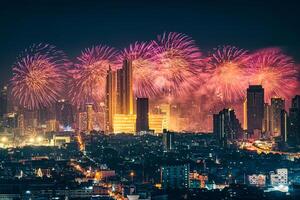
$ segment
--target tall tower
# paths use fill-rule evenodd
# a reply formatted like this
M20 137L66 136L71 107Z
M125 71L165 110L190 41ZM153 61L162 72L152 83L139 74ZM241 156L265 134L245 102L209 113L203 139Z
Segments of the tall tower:
M261 85L250 85L248 89L247 90L247 119L248 133L253 135L254 131L254 130L258 130L262 131L263 126L264 110L264 90Z
M113 117L116 112L116 73L114 70L113 72L110 66L109 69L107 73L106 82L106 130L104 131L111 132L109 133L113 132Z
M132 68L132 62L129 60L124 60L122 69L117 70L117 113L120 114L132 114L134 113L134 109L133 94L133 84L132 77L133 79Z
M137 98L137 111L136 126L136 130L137 132L144 131L148 131L149 129L149 118L148 114L149 110L148 98Z
M284 99L280 98L271 98L271 128L272 136L276 137L280 135L281 131L281 111L285 109L285 103Z
M86 104L87 120L87 124L86 131L89 132L93 130L93 113L94 115L93 110L93 104Z

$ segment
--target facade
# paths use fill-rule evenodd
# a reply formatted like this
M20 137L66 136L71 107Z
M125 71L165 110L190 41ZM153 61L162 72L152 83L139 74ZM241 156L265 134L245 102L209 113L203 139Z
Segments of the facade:
M55 107L56 111L55 116L56 114L56 119L59 123L61 126L66 127L71 127L74 122L73 109L72 105L67 100L63 99L62 99L57 102Z
M266 176L262 174L252 174L254 175L249 175L248 178L249 184L252 185L257 186L264 187L266 183Z
M136 120L136 130L137 132L144 131L148 131L149 129L149 107L148 98L137 98L136 103L137 107L136 111L137 115Z
M282 139L283 142L287 142L288 140L288 129L289 119L288 114L285 110L281 110L280 119L280 135Z
M180 189L189 188L189 173L190 169L189 164L184 164L180 165L172 165L162 166L161 169L161 176L162 188L165 189Z
M3 116L3 115L7 113L7 102L8 104L7 99L8 99L7 92L7 86L5 86L1 89L0 98L0 120Z
M173 132L165 131L163 133L163 143L164 151L167 152L174 150L174 134Z
M276 172L277 173L271 172L270 177L270 181L272 186L287 185L288 183L288 169L284 168L280 169L277 169Z
M136 115L130 114L115 114L113 120L113 127L114 133L130 133L134 134L136 131Z
M251 135L255 132L253 131L256 130L262 131L263 126L264 110L264 90L261 85L250 85L248 89L247 90L247 129L249 134Z
M87 132L91 132L93 130L94 114L93 105L91 104L86 104L86 110L87 116L86 114L87 118L86 117L87 121L86 126L87 124L86 130Z
M284 99L280 98L271 98L271 133L273 137L277 137L280 136L281 130L281 115L282 109L283 111L285 107L285 103Z
M264 114L263 125L263 129L262 131L264 134L269 136L270 135L271 127L271 106L267 103L265 103L264 106Z

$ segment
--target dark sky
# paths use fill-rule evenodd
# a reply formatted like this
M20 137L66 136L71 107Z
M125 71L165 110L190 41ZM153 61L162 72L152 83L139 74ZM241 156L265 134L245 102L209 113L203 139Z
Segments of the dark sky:
M264 47L279 46L298 61L300 60L300 9L296 1L248 0L227 0L221 1L207 0L207 2L198 0L192 1L187 0L173 1L156 0L148 1L142 0L136 1L122 0L124 1L109 0L105 3L100 0L96 1L84 0L79 1L75 0L70 1L22 0L18 1L10 0L2 0L0 7L0 82L6 81L11 74L11 67L17 55L25 48L34 43L50 43L63 50L72 58L79 54L83 48L98 44L107 44L118 48L122 48L137 40L144 41L156 38L157 34L167 31L183 32L191 36L204 52L218 45L229 44L251 50Z

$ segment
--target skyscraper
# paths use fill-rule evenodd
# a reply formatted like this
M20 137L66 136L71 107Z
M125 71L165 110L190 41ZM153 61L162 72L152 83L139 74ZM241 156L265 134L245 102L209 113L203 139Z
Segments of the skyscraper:
M283 111L285 107L285 103L284 99L279 98L275 97L277 98L271 98L271 132L273 137L277 137L280 136L281 130L281 115L282 109Z
M122 69L117 70L117 113L120 114L133 114L134 109L133 108L134 104L133 99L133 92L132 73L132 62L129 60L124 60Z
M166 165L161 167L161 176L162 188L165 189L181 189L188 188L189 186L189 176L190 168L189 164L169 164L171 165Z
M265 103L264 106L264 114L263 125L263 129L262 131L264 134L269 136L269 134L271 130L271 106L267 103Z
M235 114L234 110L230 109L223 109L223 110L218 113L219 114L214 114L213 119L213 130L214 134L221 146L222 146L226 147L227 145L228 140L233 140L237 138L241 137L242 133L243 133L241 125Z
M87 126L86 130L87 132L91 132L93 129L93 119L94 121L93 117L94 113L93 109L93 105L91 104L86 104L87 120Z
M69 127L71 127L74 121L73 110L73 108L69 101L68 101L64 99L60 99L56 104L55 109L56 109L55 116L56 114L56 119L59 123L59 124L64 126L65 127L71 126Z
M149 129L149 107L148 98L137 98L137 103L136 126L136 130L137 132L144 131L148 131Z
M285 110L281 110L280 117L280 135L282 139L283 142L287 142L288 138L288 129L289 119L288 114Z
M164 130L163 135L163 143L164 151L167 152L174 150L174 133L169 131Z
M113 132L113 119L114 115L116 112L116 72L114 71L109 67L109 69L107 73L106 82L106 131L109 132Z
M0 98L0 118L3 118L3 115L7 113L7 86L5 86L1 89Z
M288 135L288 139L290 144L300 144L300 95L296 95L292 100L292 104L290 109L289 112L289 126L288 131L289 129Z
M254 132L254 130L257 130L262 131L263 126L264 110L264 90L261 85L250 85L248 89L247 90L247 124L248 132L251 136Z

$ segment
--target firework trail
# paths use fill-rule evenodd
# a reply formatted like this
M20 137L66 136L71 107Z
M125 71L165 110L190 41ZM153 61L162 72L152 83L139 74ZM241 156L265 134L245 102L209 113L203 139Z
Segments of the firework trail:
M40 44L36 45L33 45L21 53L13 67L13 77L10 82L12 90L12 95L17 103L24 108L31 110L35 110L44 107L49 107L61 97L64 88L65 76L65 71L70 64L70 63L62 51L57 50L54 46L46 44Z
M175 95L175 96L187 94L193 90L197 85L197 74L200 73L203 63L202 54L199 49L191 38L186 35L179 33L172 32L170 33L166 33L158 36L158 40L154 42L155 60L156 64L153 73L155 73L155 77L154 82L156 88L165 93Z
M135 96L140 97L153 97L157 95L159 91L154 83L154 75L153 70L154 71L155 62L153 58L154 53L153 42L148 43L144 42L136 42L127 48L126 48L119 54L118 58L118 62L121 67L123 60L128 59L132 61L133 71L133 80L134 90Z
M212 52L210 56L210 60L208 64L208 70L210 73L210 77L209 77L206 85L208 90L212 91L218 97L221 102L227 103L236 102L245 97L245 91L248 86L247 77L247 71L249 56L247 51L233 46L222 46L217 48Z
M286 55L278 48L266 48L268 49L263 49L256 52L251 56L251 68L249 68L249 73L252 75L250 80L251 84L261 84L265 90L265 100L268 101L273 97L281 97L286 99L290 99L296 91L299 85L298 79L299 75L299 68L296 67L292 58Z
M105 89L106 80L107 72L110 66L114 71L116 68L116 59L117 51L113 48L104 45L101 45L85 49L77 59L77 61L75 64L75 68L69 71L72 78L70 85L69 95L72 103L78 107L85 106L86 103L92 103L97 107L100 103L104 101Z

